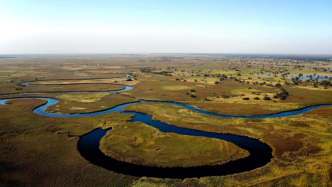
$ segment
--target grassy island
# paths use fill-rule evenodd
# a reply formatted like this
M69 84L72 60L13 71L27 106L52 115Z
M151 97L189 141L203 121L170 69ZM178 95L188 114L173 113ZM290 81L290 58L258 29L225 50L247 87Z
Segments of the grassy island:
M212 165L223 164L227 162L248 156L249 152L238 147L232 143L216 139L201 137L179 135L174 133L164 133L155 128L151 127L139 122L133 123L117 123L112 126L112 130L108 132L106 136L103 137L100 143L101 150L107 155L121 161L142 165L162 167L189 167L207 165Z

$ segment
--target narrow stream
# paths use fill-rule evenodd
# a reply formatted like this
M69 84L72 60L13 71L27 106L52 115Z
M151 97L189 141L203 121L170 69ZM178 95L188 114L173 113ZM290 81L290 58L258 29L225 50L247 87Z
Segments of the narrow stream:
M193 106L169 102L157 102L141 101L134 103L123 104L107 110L83 114L62 114L47 112L44 109L55 104L59 101L51 98L34 98L37 99L47 100L47 103L34 109L34 112L40 115L52 117L83 117L96 116L116 112L120 112L124 114L133 114L135 115L130 122L141 122L158 129L162 132L169 133L176 133L182 135L199 136L203 137L214 138L231 142L240 147L250 152L250 156L234 161L229 162L223 165L182 168L163 168L137 165L116 160L103 154L99 148L99 143L101 139L110 129L105 130L97 129L81 137L78 143L78 150L84 158L93 164L116 172L136 176L158 177L167 178L185 178L192 177L215 176L225 175L247 171L266 165L272 158L272 149L266 144L254 139L235 135L212 133L176 127L152 119L152 116L136 112L129 112L123 111L123 108L138 103L165 103L184 107L189 109ZM5 104L9 99L0 100L0 104ZM216 115L212 113L205 112L207 113L205 114ZM30 99L28 98L17 98L20 99Z

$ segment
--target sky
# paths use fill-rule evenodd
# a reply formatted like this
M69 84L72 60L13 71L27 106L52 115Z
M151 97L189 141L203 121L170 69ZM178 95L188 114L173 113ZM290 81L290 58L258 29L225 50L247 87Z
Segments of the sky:
M71 53L238 53L273 54L332 54L332 0L166 0L88 0L0 0L0 54L48 54Z

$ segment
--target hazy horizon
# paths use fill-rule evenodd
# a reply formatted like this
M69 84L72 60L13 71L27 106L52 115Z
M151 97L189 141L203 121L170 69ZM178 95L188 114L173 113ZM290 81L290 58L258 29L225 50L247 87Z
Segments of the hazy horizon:
M33 55L82 55L164 55L213 55L257 55L286 56L325 56L332 57L332 54L302 54L290 53L286 54L278 53L221 53L198 53L200 52L194 53L172 53L162 52L158 53L148 52L137 53L131 52L125 53L127 52L120 52L116 53L4 53L0 54L0 56L13 55Z
M332 55L332 2L327 0L310 1L306 0L302 1L296 0L291 2L284 0L272 2L257 0L218 1L214 0L202 1L168 1L158 2L145 0L140 2L132 1L119 2L102 0L90 2L74 0L69 2L64 0L56 1L28 0L30 1L18 0L14 1L0 1L0 21L2 25L0 32L0 54L118 54L122 53L133 54L200 54L204 53L217 54L251 54L274 55Z

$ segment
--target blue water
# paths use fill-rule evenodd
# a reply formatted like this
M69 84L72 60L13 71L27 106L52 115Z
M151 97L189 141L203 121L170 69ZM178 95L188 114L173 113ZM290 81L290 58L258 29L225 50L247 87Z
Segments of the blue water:
M323 80L327 80L332 76L330 75L312 75L312 79L315 80L313 79ZM300 77L301 76L292 75L291 78L299 78L301 80L310 80L310 79L309 75L304 74L304 75Z

